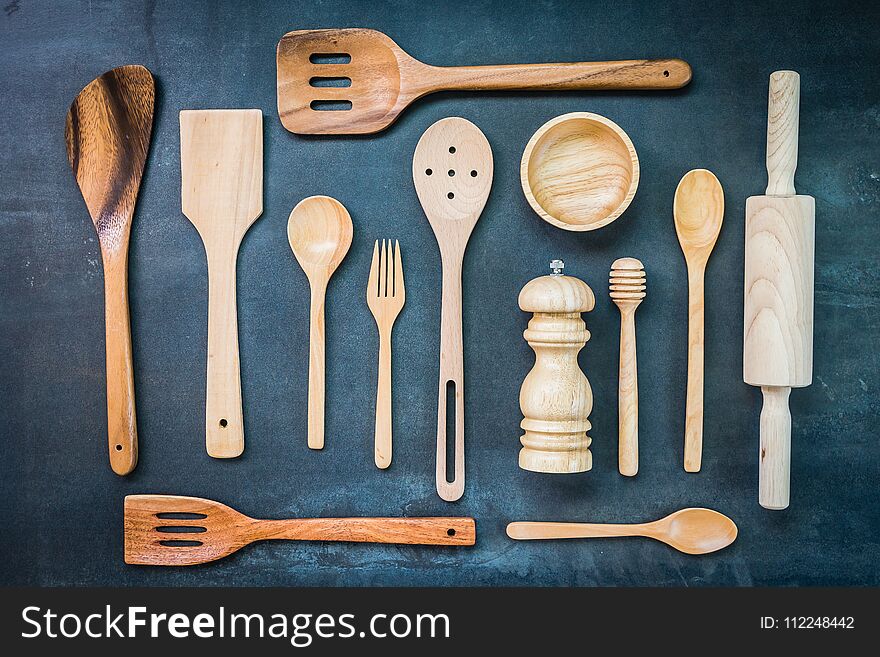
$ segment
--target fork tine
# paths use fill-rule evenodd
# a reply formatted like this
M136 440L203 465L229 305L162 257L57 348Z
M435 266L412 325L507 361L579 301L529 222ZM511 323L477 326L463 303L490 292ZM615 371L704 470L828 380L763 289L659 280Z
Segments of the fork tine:
M375 240L374 249L370 269L368 284L368 298L378 296L379 276L379 253L378 240Z
M380 274L379 285L379 297L383 298L387 296L387 272L388 264L386 250L386 240L382 239L382 244L380 266L379 270Z
M405 291L404 278L400 248L398 240L395 240L394 274L394 296L402 301L405 299Z

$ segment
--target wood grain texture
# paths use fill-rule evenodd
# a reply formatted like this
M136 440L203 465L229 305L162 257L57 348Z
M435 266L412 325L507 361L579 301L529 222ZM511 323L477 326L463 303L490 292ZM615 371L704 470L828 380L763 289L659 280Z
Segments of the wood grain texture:
M507 527L507 533L510 538L517 540L629 537L638 536L655 539L687 554L706 554L720 550L734 542L738 533L735 523L728 517L714 510L702 508L687 508L675 512L657 521L638 524L609 524L554 522L512 522Z
M673 210L676 232L687 263L688 273L688 369L684 451L684 469L689 472L698 472L701 468L703 429L704 357L704 281L706 264L717 240L723 222L724 206L723 190L717 178L709 170L697 169L689 172L682 178L676 190Z
M201 498L163 495L131 495L125 497L124 510L125 563L132 564L176 566L200 564L222 558L253 542L265 540L291 540L461 546L474 545L476 536L474 519L465 517L385 518L330 518L271 520L254 519L218 502ZM188 518L168 517L164 514L188 514Z
M769 196L789 196L795 194L794 178L797 166L799 127L800 76L795 71L777 71L771 74L769 86L767 138L767 159L768 183L765 194Z
M578 354L590 337L580 313L593 310L595 303L593 292L586 283L573 276L550 275L536 278L525 285L519 295L518 302L521 310L534 313L523 336L535 353L535 364L523 381L519 399L523 419L520 425L524 432L520 439L519 467L525 470L548 473L572 473L588 471L592 468L591 439L587 434L591 427L589 417L593 403L592 391L588 380L578 365Z
M634 476L638 471L639 458L638 447L638 389L636 335L635 330L635 311L646 295L646 279L643 264L637 258L619 258L612 264L609 281L611 299L620 310L621 318L618 392L619 472L626 476Z
M151 138L155 97L154 79L144 66L130 65L114 69L95 79L81 91L72 104L66 118L65 139L68 158L97 232L103 262L104 284L108 438L109 458L112 470L121 476L130 473L137 464L138 450L127 278L129 241L134 210Z
M282 124L292 132L300 134L358 134L373 133L387 128L410 103L424 95L441 90L638 90L681 88L691 80L691 70L687 62L677 59L637 60L609 62L452 67L439 67L427 65L411 57L385 34L369 29L348 28L344 29L302 30L286 33L279 42L276 53L278 109ZM349 78L350 87L313 86L313 79L322 77ZM347 55L349 59L346 63L315 63L312 56L317 54ZM350 102L350 109L341 111L314 110L313 103Z
M413 180L421 204L435 235L440 250L442 266L442 293L436 477L438 494L446 501L455 501L463 495L465 482L465 422L462 323L462 264L468 240L489 196L493 178L493 160L491 148L483 133L472 123L462 118L452 117L440 120L428 128L419 140L413 158ZM447 423L446 408L449 383L454 389L455 427L454 450L454 474L451 480L447 471Z
M182 212L197 229L205 247L208 270L208 333L206 401L206 445L208 454L215 458L235 458L244 451L244 434L238 341L236 289L236 265L239 246L247 230L263 212L263 147L262 114L258 109L245 110L185 110L180 112L182 195Z
M405 302L405 288L401 253L399 243L395 241L393 248L390 240L382 242L381 252L377 239L374 248L367 288L367 304L377 324L379 336L379 352L376 409L374 440L374 460L377 467L383 470L391 465L393 446L392 383L392 328Z
M799 109L799 75L791 71L777 71L770 76L767 133L768 195L748 198L746 203L744 331L743 376L745 383L762 387L763 403L760 424L759 479L759 503L767 509L784 509L789 505L790 489L791 423L788 401L791 388L807 386L812 382L815 215L815 203L813 197L795 194L794 177L797 166Z
M308 446L312 449L323 449L325 440L324 432L325 388L325 303L327 286L331 277L348 252L353 238L353 225L349 213L339 201L327 196L313 196L300 201L290 214L288 225L288 239L294 255L309 280L311 294L310 307L309 371L308 384Z
M619 217L630 204L637 190L640 176L639 160L632 142L626 133L614 122L600 115L584 112L574 112L551 119L535 132L527 144L521 160L520 175L522 188L528 202L543 220L559 228L572 231L591 231L607 225Z

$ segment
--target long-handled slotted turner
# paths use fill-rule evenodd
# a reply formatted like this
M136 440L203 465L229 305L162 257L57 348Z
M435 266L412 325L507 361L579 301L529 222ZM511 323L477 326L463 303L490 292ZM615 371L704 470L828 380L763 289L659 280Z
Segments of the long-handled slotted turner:
M97 232L103 261L106 347L106 366L109 456L112 469L119 475L128 474L136 467L138 456L132 353L127 286L128 248L134 210L150 141L154 110L155 88L153 77L144 66L130 65L113 69L94 80L81 91L72 104L66 118L65 137L69 161Z
M605 62L556 63L453 67L438 67L425 64L407 54L384 33L368 29L348 28L292 31L283 36L277 45L277 89L279 114L284 127L297 134L361 134L377 132L387 128L410 103L424 95L441 90L642 90L681 88L691 80L691 67L680 59L633 60Z
M446 501L455 501L463 495L465 483L464 424L464 375L462 321L462 269L465 250L472 231L483 210L489 195L493 179L493 158L491 148L484 134L472 123L462 118L452 117L440 120L428 128L419 140L413 159L413 178L418 197L435 235L440 250L442 267L442 285L436 480L438 494ZM450 480L447 470L447 401L450 389L454 397L454 474Z
M219 502L195 497L160 495L127 495L124 502L124 560L130 564L177 566L199 564L223 558L252 542L279 539L286 540L465 546L475 544L475 521L469 517L371 518L367 517L266 520L251 518Z

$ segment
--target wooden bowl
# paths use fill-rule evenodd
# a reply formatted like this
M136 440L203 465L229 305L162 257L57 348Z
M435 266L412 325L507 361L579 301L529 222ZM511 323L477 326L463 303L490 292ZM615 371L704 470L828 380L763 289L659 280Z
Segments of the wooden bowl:
M540 217L554 226L571 231L589 231L603 227L618 218L629 205L638 187L639 175L638 157L630 138L617 124L606 118L592 113L576 112L557 117L547 122L532 136L524 151L521 164L521 184L527 200Z

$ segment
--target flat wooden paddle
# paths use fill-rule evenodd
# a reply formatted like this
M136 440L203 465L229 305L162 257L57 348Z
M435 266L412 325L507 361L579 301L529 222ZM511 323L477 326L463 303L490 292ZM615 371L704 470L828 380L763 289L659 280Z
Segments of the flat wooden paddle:
M388 127L411 102L429 93L445 90L634 90L675 89L685 86L691 79L691 66L679 59L635 60L604 62L524 64L490 66L438 67L425 64L408 55L389 37L376 30L350 28L291 31L283 36L277 45L277 89L279 114L284 127L297 134L361 134L378 132Z
M236 266L238 250L245 233L262 212L263 172L263 138L261 109L243 110L189 110L180 112L182 193L182 211L197 229L203 241L207 256L209 297L206 405L206 444L208 454L216 458L238 457L244 451L244 441L236 301Z
M68 158L97 232L103 262L105 303L106 365L109 457L112 470L121 476L130 473L137 464L138 450L127 282L128 246L134 210L149 146L153 119L155 91L152 74L143 66L131 65L116 68L98 77L83 89L71 105L66 118L65 137Z
M419 545L471 546L475 544L475 520L467 517L375 518L370 517L263 520L251 518L223 504L203 498L162 495L131 495L124 499L124 560L129 564L177 566L199 564L222 558L253 542L278 539L289 540L381 543Z

